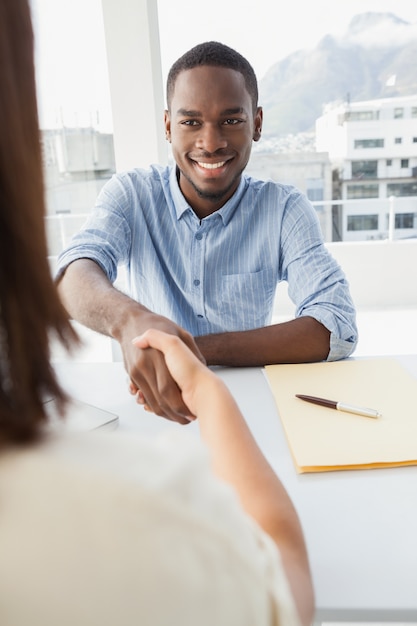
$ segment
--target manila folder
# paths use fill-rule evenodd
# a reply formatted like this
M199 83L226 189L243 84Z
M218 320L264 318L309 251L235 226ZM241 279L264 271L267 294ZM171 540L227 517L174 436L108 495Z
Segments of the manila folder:
M285 364L266 366L265 373L274 397L296 468L299 473L354 469L376 468L417 464L417 380L394 358L375 358L302 364ZM310 395L375 409L382 415L375 419L312 404L297 398L296 394Z

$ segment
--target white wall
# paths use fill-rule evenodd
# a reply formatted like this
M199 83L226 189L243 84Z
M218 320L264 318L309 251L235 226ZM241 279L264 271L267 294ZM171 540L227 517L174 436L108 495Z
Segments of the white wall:
M156 0L102 0L113 120L116 167L118 171L138 167L148 167L152 163L167 164L168 154L163 121L164 105L157 8Z
M327 243L326 247L340 264L346 275L355 305L358 310L381 310L415 308L417 311L417 239L400 241L348 242ZM287 294L287 283L279 285L275 301L274 317L291 317L294 312L294 306Z

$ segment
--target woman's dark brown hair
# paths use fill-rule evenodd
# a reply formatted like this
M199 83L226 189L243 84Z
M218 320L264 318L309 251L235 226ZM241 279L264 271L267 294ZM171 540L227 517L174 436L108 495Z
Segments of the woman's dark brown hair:
M46 396L54 396L63 412L67 398L58 383L50 361L50 339L53 334L68 348L76 337L55 289L47 258L47 246L44 225L44 195L41 151L36 98L32 26L28 0L1 0L0 5L0 442L24 442L32 440L39 434L41 425L47 420L43 403Z

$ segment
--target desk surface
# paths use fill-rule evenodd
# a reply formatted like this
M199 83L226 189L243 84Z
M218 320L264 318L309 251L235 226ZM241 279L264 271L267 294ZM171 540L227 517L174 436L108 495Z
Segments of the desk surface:
M261 448L287 489L298 511L306 538L316 593L317 621L378 621L417 622L417 467L335 472L297 475L273 399L262 369L258 368L229 369L225 368L217 371L230 388ZM92 364L69 362L56 364L56 368L64 385L75 397L118 414L120 419L119 429L140 432L146 435L156 434L162 430L183 427L146 413L127 392L127 378L122 363L106 363ZM402 363L417 377L417 356L398 357ZM192 424L184 428L198 435L198 425Z

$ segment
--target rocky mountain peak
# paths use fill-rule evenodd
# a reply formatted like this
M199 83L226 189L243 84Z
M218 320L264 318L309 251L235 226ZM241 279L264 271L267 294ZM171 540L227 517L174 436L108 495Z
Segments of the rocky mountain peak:
M264 108L264 133L266 137L313 131L316 119L322 114L323 108L327 103L345 99L347 93L352 101L417 94L417 74L416 70L417 48L417 24L411 24L390 13L371 12L357 15L352 19L345 33L340 36L326 35L313 50L300 50L274 64L260 82L260 103ZM273 47L270 54L273 59Z

